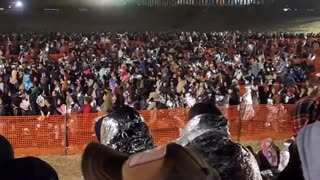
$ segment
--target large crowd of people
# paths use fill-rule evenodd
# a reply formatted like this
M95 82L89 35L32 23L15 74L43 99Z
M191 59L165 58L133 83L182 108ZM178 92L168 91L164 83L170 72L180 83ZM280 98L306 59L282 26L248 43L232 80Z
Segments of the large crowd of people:
M149 6L167 6L182 5L186 5L205 6L211 6L215 5L224 6L241 6L254 5L258 5L271 4L275 2L272 0L182 0L172 1L168 0L160 1L155 1L141 0L139 3L139 4Z
M248 32L244 33L236 32L212 32L208 33L188 32L158 33L154 32L136 33L48 33L1 34L0 39L1 50L0 71L0 116L41 115L56 115L70 113L76 113L109 112L118 104L124 103L138 110L147 110L186 107L190 107L199 102L212 103L220 106L229 105L237 105L243 101L248 104L294 104L301 98L309 95L318 93L318 87L308 82L310 73L314 72L315 68L306 62L317 59L315 51L319 48L318 34L267 33ZM62 54L57 58L53 58L52 54ZM241 93L241 87L246 87L245 93Z
M320 46L319 36L314 34L268 33L249 32L245 33L235 32L212 32L208 33L192 32L157 33L153 32L137 33L48 33L0 34L0 116L55 115L64 115L68 113L91 113L101 111L109 114L96 119L94 130L99 143L92 143L87 146L82 157L81 171L85 180L106 180L157 179L161 180L180 179L196 180L200 179L225 180L285 180L289 179L306 180L316 180L319 176L319 158L316 158L319 133L320 107L319 89L311 82L310 75L316 71L308 62L317 60L317 51ZM246 147L232 141L228 120L217 106L238 105L242 103L250 104L296 104L293 118L295 135L286 140L283 151L270 139L263 140L259 149L253 150L251 146ZM13 147L5 137L0 137L0 179L24 179L55 180L59 179L58 174L49 164L37 158L15 158ZM157 148L151 131L137 110L146 110L175 108L190 107L187 125L180 131L180 137L166 146Z
M217 106L210 103L197 103L189 110L188 121L179 138L165 146L156 148L152 133L140 114L134 109L127 105L120 105L112 110L108 115L100 117L95 125L95 135L100 143L92 142L86 147L82 156L81 169L84 180L131 180L140 179L149 180L153 179L166 180L176 179L197 180L201 179L214 180L232 180L236 179L243 180L316 180L319 176L319 158L317 158L319 138L319 105L320 95L313 95L301 99L296 105L294 113L294 128L296 135L284 142L285 149L281 150L271 139L266 139L261 142L261 147L255 151L250 146L246 147L232 141L229 129L229 123ZM58 175L50 165L39 159L31 157L14 159L14 151L9 141L0 135L0 148L2 152L0 156L0 179L58 180Z

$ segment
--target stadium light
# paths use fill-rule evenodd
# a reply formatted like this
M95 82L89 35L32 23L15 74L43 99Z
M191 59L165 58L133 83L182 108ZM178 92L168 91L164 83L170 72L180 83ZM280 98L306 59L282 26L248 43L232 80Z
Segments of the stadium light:
M19 8L23 7L23 3L21 1L17 1L16 3L16 7Z

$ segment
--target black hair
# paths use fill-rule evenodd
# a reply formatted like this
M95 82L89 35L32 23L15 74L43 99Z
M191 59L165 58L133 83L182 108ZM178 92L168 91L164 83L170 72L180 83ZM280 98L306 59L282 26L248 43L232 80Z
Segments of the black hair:
M60 103L59 105L66 104L66 102L65 98L64 98L60 96L57 97L57 102L59 99Z
M221 112L217 107L217 106L211 103L199 103L195 104L190 110L189 113L189 120L190 120L196 116L203 114L211 114L219 116L223 114Z
M10 160L14 159L14 151L12 145L10 143L4 136L0 135L0 149L1 153L0 157L0 161L3 161Z
M54 101L52 97L51 96L47 96L43 99L47 100L48 103L52 105Z
M116 100L113 105L113 108L116 109L124 105L125 103L125 101L122 95L118 95L117 93L116 98Z
M30 95L32 93L31 89L30 89L26 91L26 94Z
M73 90L70 88L69 89L68 87L67 92L71 94L73 93Z

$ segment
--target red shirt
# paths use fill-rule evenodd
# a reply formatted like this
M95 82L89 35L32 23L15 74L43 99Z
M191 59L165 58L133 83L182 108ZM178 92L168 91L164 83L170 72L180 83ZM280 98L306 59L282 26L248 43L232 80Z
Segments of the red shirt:
M83 106L83 114L88 114L92 112L92 108L90 104L87 104Z

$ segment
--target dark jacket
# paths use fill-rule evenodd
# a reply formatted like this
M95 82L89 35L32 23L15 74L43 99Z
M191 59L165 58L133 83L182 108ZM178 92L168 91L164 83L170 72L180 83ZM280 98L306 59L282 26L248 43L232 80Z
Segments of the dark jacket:
M228 123L224 116L217 116L209 114L202 114L204 115L199 115L190 120L182 134L181 138L177 139L177 143L183 146L189 147L197 151L205 158L209 165L210 165L218 171L220 175L222 180L262 180L257 162L251 152L242 146L231 141L231 138L228 129Z
M8 116L9 115L8 111L9 109L7 105L3 105L5 106L0 107L0 116Z
M289 162L285 169L282 171L278 177L278 180L304 180L303 172L302 168L299 154L297 145L294 141L290 146L289 148L290 156Z
M261 164L260 165L260 170L263 171L268 169L272 169L273 168L265 156L263 154L261 149L258 153L259 154L257 154ZM279 165L280 155L280 150L277 146L275 147L276 149L278 161L278 165Z

